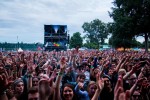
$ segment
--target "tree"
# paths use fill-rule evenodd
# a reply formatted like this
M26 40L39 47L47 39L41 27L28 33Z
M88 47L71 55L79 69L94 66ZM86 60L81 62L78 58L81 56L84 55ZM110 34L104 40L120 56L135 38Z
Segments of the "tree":
M123 39L124 38L130 40L136 36L143 35L145 38L145 50L147 53L148 49L148 38L150 34L150 12L150 0L118 0L114 0L114 7L112 9L112 13L110 13L110 17L112 17L114 21L114 23L112 25L112 36L116 38L115 36L116 35L120 35L117 38Z
M97 45L97 43L86 41L87 42L83 44L83 46L88 48L90 49L93 48L91 49L96 49L100 47Z
M132 42L130 41L133 41L126 38L114 36L112 36L109 40L109 44L116 48L118 48L123 47L125 51L126 48L130 48L132 46Z
M70 48L76 48L77 46L81 47L82 45L83 40L81 36L81 33L77 32L75 33L73 33L73 35L70 40Z
M142 44L141 42L141 47L144 48L145 46L145 40ZM150 42L149 40L148 43L148 44L150 44ZM150 49L150 45L149 46Z
M135 40L137 39L134 38L130 40L129 39L125 39L121 40L123 39L116 37L111 37L109 40L109 44L116 48L123 47L125 51L126 48L138 48L136 47L141 48L142 46L143 45L139 42Z
M88 42L93 44L97 44L96 48L97 47L98 47L103 44L104 44L104 42L108 35L107 26L107 25L108 24L104 23L98 19L96 19L90 22L91 23L85 22L82 26L82 27L84 31L85 34L86 32L86 35L84 36L87 40Z

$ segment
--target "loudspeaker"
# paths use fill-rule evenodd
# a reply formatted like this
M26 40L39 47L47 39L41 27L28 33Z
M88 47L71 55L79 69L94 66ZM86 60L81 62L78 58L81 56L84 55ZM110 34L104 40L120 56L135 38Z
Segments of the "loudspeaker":
M67 40L67 44L69 44L70 40L70 35L68 33Z

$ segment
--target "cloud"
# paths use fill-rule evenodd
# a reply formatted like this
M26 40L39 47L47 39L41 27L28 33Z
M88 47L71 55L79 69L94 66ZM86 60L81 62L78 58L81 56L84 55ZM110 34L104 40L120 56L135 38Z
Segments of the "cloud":
M109 17L108 13L109 12L112 5L112 0L83 0L1 0L0 5L0 23L0 42L15 42L18 35L19 41L30 43L37 42L42 42L43 44L44 38L44 24L48 24L67 25L68 27L69 33L71 36L74 32L78 32L83 33L82 26L84 22L89 22L97 18L104 22L110 22L113 20Z

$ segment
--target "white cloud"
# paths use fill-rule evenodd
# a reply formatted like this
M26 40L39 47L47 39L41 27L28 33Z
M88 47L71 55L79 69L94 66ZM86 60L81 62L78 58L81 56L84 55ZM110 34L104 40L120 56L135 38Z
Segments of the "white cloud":
M0 42L15 42L18 35L20 41L32 43L30 42L42 42L43 44L44 38L44 24L55 24L59 25L59 24L63 25L63 24L68 26L69 34L71 34L75 32L78 32L83 33L82 26L84 22L89 22L97 18L104 22L110 22L113 20L109 17L108 12L113 5L111 4L112 0L62 0L1 0L0 5L0 22L1 20L0 27Z
M145 37L139 36L135 39L138 41L142 43L145 41L144 38Z

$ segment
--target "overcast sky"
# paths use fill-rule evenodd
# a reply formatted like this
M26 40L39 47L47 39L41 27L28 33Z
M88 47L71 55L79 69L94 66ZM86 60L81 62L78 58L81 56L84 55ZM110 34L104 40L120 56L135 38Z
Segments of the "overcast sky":
M72 35L73 33L78 32L82 33L82 37L84 33L83 34L82 26L84 22L89 22L95 19L98 19L105 23L114 21L109 17L108 11L111 11L111 7L113 7L113 3L112 5L113 0L0 0L0 42L11 42L16 43L17 41L21 42L30 43L34 43L39 42L43 43L44 41L44 24L51 25L49 24L60 25L67 25L68 29L68 34Z

